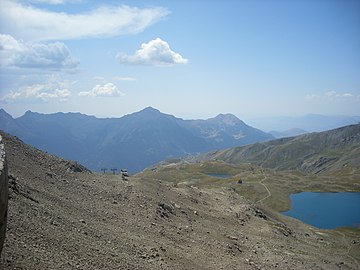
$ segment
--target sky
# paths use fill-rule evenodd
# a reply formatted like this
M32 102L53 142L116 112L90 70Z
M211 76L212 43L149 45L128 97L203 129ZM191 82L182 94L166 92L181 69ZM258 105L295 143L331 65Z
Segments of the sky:
M164 112L186 119L203 119L215 116L220 113L233 113L241 119L270 116L299 116L311 113L329 115L360 115L360 0L218 0L140 0L122 1L64 0L0 0L0 106L16 118L29 110L42 113L65 112L79 112L100 117L119 117L152 106Z

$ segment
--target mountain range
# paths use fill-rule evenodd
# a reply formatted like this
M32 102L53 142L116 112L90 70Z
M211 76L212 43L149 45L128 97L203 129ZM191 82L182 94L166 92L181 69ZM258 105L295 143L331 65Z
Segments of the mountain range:
M272 135L247 125L235 116L231 114L222 114L206 120L184 120L168 114L163 113L153 107L148 107L140 111L118 118L99 118L78 113L62 113L44 114L28 111L22 116L18 118L14 118L1 108L0 113L0 129L17 136L25 142L53 154L79 162L91 169L98 171L103 168L126 168L131 172L137 172L164 159L201 153L218 149L222 149L274 139Z

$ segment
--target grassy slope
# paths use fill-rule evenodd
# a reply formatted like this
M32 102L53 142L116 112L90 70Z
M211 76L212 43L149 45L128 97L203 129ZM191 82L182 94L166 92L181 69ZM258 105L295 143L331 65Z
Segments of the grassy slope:
M289 209L290 205L289 194L305 191L326 191L330 192L343 191L360 191L360 174L358 170L347 168L330 175L324 174L314 175L292 170L282 171L264 168L250 163L235 165L216 160L217 161L205 161L192 164L181 163L158 167L156 169L144 171L141 175L151 178L156 178L171 183L175 186L191 186L211 188L227 188L235 191L242 196L254 202L258 201L265 197L268 193L263 184L268 188L272 195L265 200L261 201L261 204L277 211L285 211ZM229 174L232 176L225 179L207 175L211 173L224 174ZM238 180L242 181L241 185Z
M345 127L326 132L308 134L296 137L281 139L263 143L259 143L243 147L239 147L221 151L205 155L205 159L215 159L225 161L232 164L238 164L250 162L268 168L280 170L299 170L303 172L310 173L331 172L338 171L347 166L358 168L360 167L360 124Z

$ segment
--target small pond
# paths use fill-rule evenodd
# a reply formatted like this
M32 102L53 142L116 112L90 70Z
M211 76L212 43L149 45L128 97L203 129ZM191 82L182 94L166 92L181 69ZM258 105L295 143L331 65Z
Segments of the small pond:
M293 217L316 227L323 229L334 229L340 227L353 227L360 228L360 193L358 192L321 193L313 192L303 192L301 193L290 195L292 206L291 210L281 213Z
M206 174L213 177L222 178L229 178L233 176L229 174L220 174L208 173Z

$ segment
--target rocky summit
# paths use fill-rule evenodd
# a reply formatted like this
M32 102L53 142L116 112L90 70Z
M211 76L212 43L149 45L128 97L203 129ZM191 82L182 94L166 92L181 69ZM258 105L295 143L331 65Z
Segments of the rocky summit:
M93 173L75 162L65 160L40 151L5 133L1 133L4 142L8 165L9 186L10 190L7 232L0 265L1 269L177 269L345 269L359 269L358 253L360 240L357 234L350 230L331 231L318 229L279 214L260 203L268 194L261 195L257 201L252 201L229 187L216 185L214 178L206 175L214 184L210 187L196 184L196 178L206 177L195 170L192 165L176 164L153 169L136 175L131 175L125 182L120 175ZM254 165L248 170L257 175L266 176L271 172ZM209 163L197 163L199 170L209 169ZM239 179L231 178L233 182L241 185ZM181 180L185 174L187 183Z

